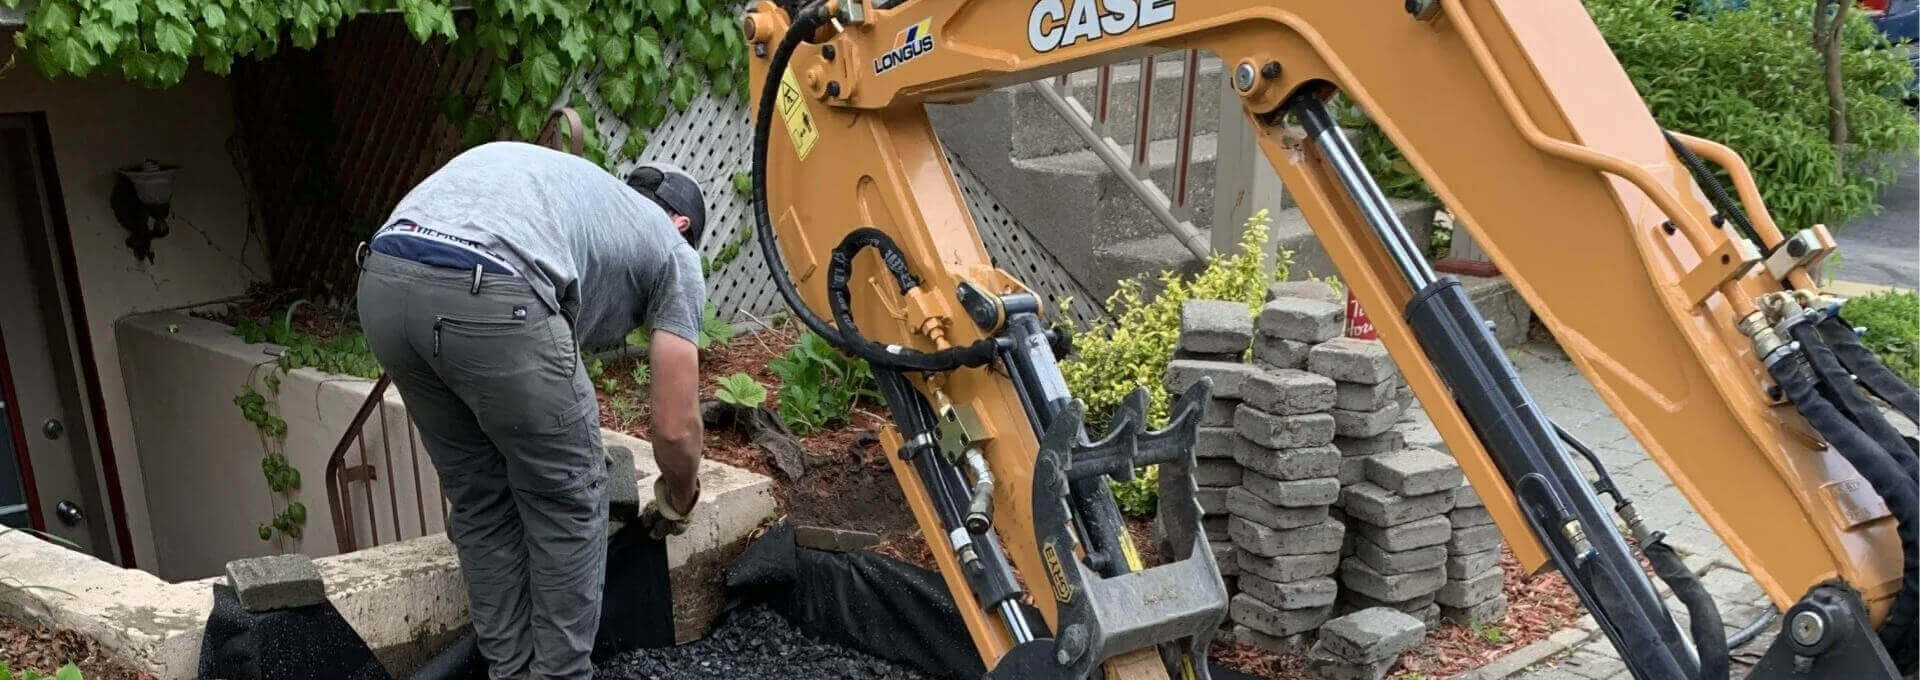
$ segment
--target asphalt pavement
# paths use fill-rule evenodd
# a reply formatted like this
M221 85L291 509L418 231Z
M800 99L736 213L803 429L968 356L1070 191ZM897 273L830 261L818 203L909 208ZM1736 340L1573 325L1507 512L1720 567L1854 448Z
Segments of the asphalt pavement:
M1920 158L1910 158L1895 184L1883 191L1881 198L1882 211L1878 214L1859 218L1834 231L1839 244L1841 260L1833 276L1834 280L1920 289L1920 171Z

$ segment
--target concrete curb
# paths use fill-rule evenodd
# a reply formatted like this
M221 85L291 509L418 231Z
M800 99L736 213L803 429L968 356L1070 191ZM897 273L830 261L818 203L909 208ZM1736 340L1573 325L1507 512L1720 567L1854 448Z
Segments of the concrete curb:
M1847 298L1859 297L1879 293L1913 293L1913 289L1897 286L1838 280L1834 280L1820 287L1822 291L1836 296Z
M0 575L11 575L34 585L59 590L0 588L0 614L37 624L67 627L97 640L112 658L163 680L184 680L196 677L201 638L213 603L211 585L225 580L224 575L172 584L140 570L125 569L16 531L0 533ZM444 534L436 534L313 560L324 580L326 596L395 676L404 674L456 635L468 620L465 584L453 547ZM683 640L702 633L717 613L720 601L714 567L732 559L754 530L777 512L770 478L714 461L704 461L699 470L705 497L686 534L668 539L668 560L673 570L676 633ZM648 443L616 432L602 431L607 444L632 448L636 475L643 481L658 474ZM642 504L652 499L652 484L642 483L638 501Z

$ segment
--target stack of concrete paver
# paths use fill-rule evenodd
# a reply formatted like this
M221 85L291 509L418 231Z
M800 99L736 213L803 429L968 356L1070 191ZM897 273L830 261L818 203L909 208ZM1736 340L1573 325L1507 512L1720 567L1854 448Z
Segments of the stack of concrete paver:
M1353 552L1342 564L1341 576L1351 608L1390 607L1418 617L1431 626L1441 614L1435 598L1446 582L1447 544L1453 536L1448 513L1453 508L1455 491L1463 480L1457 464L1448 455L1430 449L1412 448L1365 457L1365 481L1346 488L1342 507L1354 531Z
M1329 621L1319 630L1319 639L1307 654L1308 669L1317 676L1334 680L1381 680L1399 659L1400 655L1414 647L1425 635L1426 627L1420 620L1401 612L1386 608L1368 608Z
M1212 399L1204 411L1195 444L1197 497L1203 513L1203 529L1209 538L1215 559L1232 592L1239 567L1229 537L1228 492L1241 483L1242 467L1233 459L1241 441L1232 428L1233 414L1240 405L1243 385L1259 371L1242 360L1254 334L1251 310L1244 304L1226 301L1191 300L1182 305L1180 334L1176 350L1178 357L1169 363L1166 378L1168 390L1176 395L1203 377L1212 378Z
M1347 528L1327 512L1339 496L1339 451L1331 446L1336 427L1332 412L1337 397L1334 381L1299 369L1311 347L1339 335L1343 320L1341 306L1325 300L1291 297L1274 299L1262 308L1256 325L1255 356L1261 370L1247 377L1232 424L1239 440L1234 459L1244 468L1240 485L1228 492L1229 531L1238 564L1238 591L1229 609L1238 640L1277 651L1304 651L1308 634L1326 621L1338 596L1336 573Z
M1503 572L1499 566L1502 538L1488 511L1472 487L1463 485L1454 489L1454 509L1448 513L1451 535L1447 543L1448 556L1446 562L1447 582L1436 595L1443 619L1464 625L1497 621L1504 617L1509 606L1503 591Z

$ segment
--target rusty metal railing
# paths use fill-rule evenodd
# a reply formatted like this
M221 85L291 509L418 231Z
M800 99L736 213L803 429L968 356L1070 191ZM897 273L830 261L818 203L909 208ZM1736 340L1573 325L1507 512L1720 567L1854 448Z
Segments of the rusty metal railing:
M1174 161L1171 191L1163 190L1151 176L1154 110L1153 96L1157 54L1138 59L1137 101L1130 150L1111 134L1114 67L1108 64L1093 70L1092 102L1083 101L1070 86L1069 75L1033 82L1028 85L1076 132L1102 162L1137 196L1157 221L1171 233L1197 258L1205 259L1211 251L1208 238L1191 220L1190 190L1197 86L1202 57L1197 49L1181 52L1183 68L1174 137Z
M437 478L430 489L424 480L435 473L430 461L422 464L420 439L410 413L400 416L406 431L400 438L406 448L399 462L406 467L396 466L396 445L384 400L391 378L382 373L330 454L325 470L325 484L338 552L342 553L444 531L448 509L443 499L429 505L428 495L439 498ZM370 453L367 432L370 420L378 428L379 440ZM403 508L402 496L411 496L410 508ZM382 509L388 522L382 531Z

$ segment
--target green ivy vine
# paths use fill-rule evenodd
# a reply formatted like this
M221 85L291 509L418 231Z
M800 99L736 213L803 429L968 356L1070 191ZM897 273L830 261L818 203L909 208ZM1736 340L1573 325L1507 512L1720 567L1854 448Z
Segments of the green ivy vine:
M227 75L237 59L267 57L281 49L283 39L301 49L311 48L351 17L370 12L397 12L418 41L448 40L465 57L485 50L495 58L478 103L451 91L442 97L442 114L464 127L463 141L470 145L512 134L524 140L536 136L576 74L598 71L598 99L634 129L621 152L630 158L646 145L646 131L688 105L706 83L719 93L744 94L746 84L745 49L733 4L707 0L470 0L458 13L447 0L42 0L14 38L26 61L47 77L113 74L147 87L168 87L180 82L193 61L212 74ZM592 133L588 145L602 165L609 156ZM24 0L0 0L0 5L16 7Z
M259 539L269 542L276 534L297 540L302 537L307 518L307 507L295 497L301 486L301 475L284 454L288 423L279 415L278 399L284 375L300 368L313 367L327 373L351 375L367 379L377 378L382 370L367 345L363 334L353 332L330 339L293 329L294 316L303 301L295 301L283 312L264 318L242 317L234 320L234 335L249 343L272 343L282 347L279 358L269 366L261 382L267 390L264 394L247 382L232 402L240 409L242 417L259 431L263 444L262 473L269 490L283 501L280 511L258 526Z

